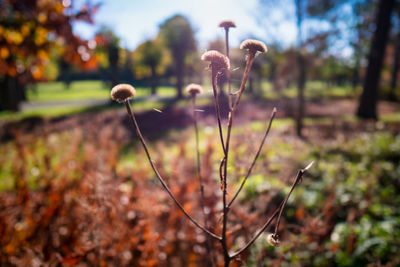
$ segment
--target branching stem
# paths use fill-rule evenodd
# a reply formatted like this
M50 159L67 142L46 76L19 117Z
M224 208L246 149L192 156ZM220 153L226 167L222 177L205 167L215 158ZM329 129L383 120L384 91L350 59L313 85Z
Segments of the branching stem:
M213 238L217 240L221 240L221 237L220 237L208 230L203 226L199 224L196 220L189 215L182 205L175 197L170 189L164 180L159 173L153 162L151 157L146 143L142 135L133 112L132 111L130 107L129 100L125 100L124 103L126 107L129 116L134 126L136 133L140 140L146 153L147 157L152 168L156 176L161 183L163 187L178 207L184 214L194 225Z
M275 228L275 230L274 234L276 235L279 227L279 222L283 211L288 199L295 188L299 183L301 180L304 173L307 168L299 170L290 190L283 201L280 205L274 212L260 230L258 230L254 237L241 249L231 255L231 258L234 258L242 253L250 247L259 237L271 223L274 218L279 214Z
M243 188L246 181L250 175L255 164L259 156L267 137L271 128L272 122L274 120L276 113L276 108L274 108L272 112L271 117L269 121L269 124L266 131L261 143L250 167L238 190L228 205L228 208L232 206L233 203Z

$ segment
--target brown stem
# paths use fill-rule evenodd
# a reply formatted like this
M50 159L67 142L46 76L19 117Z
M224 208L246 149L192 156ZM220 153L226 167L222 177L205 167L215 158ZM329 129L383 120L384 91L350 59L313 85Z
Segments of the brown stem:
M232 101L231 84L231 76L230 69L227 69L226 71L227 75L228 87L228 98L229 108L231 111L232 107ZM226 54L227 58L230 59L229 56L229 28L225 28L225 36Z
M222 148L225 156L226 154L226 150L225 148L223 136L221 122L221 117L219 107L219 103L218 96L216 79L217 79L218 72L215 67L212 66L212 82L214 98L216 112L219 130L219 132Z
M263 147L263 146L268 135L272 124L272 122L276 114L276 108L274 108L271 115L267 129L261 143L250 167L238 190L228 205L228 208L231 207L231 206L241 191L245 184L252 171L253 167L254 167L257 160Z
M221 237L220 237L208 230L204 227L200 225L197 221L188 214L181 204L175 197L170 189L164 180L159 173L153 162L149 152L148 148L144 139L141 133L141 132L134 115L130 107L129 100L125 100L124 103L126 107L129 116L131 120L134 125L136 133L140 140L146 153L147 157L152 168L156 176L161 183L163 187L178 207L191 222L197 227L210 236L217 240L221 240Z
M199 142L199 137L197 120L196 103L196 95L194 94L193 93L192 98L193 121L195 132L196 149L197 169L197 174L199 179L201 198L200 202L204 218L204 224L205 228L208 228L208 222L207 215L205 209L204 183L203 180L201 172L201 163L200 159ZM212 245L207 237L206 244L207 253L212 257L210 258L211 266L215 266L214 257L212 249L211 250Z
M226 205L227 189L227 170L229 149L233 118L234 113L239 103L241 95L243 92L254 58L254 54L249 52L247 59L245 71L243 75L242 81L237 98L236 97L235 103L229 113L227 135L226 143L225 147L225 151L224 170L222 179L223 183L223 219L222 236L221 243L223 248L225 261L225 266L229 266L229 263L232 258L230 257L229 252L227 245L226 233L229 207Z
M254 60L255 54L250 52L249 52L247 56L247 60L245 70L240 87L238 94L233 107L233 111L236 110L236 109L238 105L246 83L249 75L250 70Z
M192 96L192 101L193 119L193 123L195 131L196 152L197 172L197 173L199 180L201 196L201 205L204 217L204 221L205 227L208 227L207 218L205 210L205 202L204 189L204 185L201 173L201 164L200 160L199 143L199 137L197 121L196 102L196 96L194 93Z
M288 199L290 196L292 192L296 186L301 180L303 175L305 172L305 170L304 169L300 169L297 174L297 175L289 192L285 198L281 209L278 217L276 226L275 227L274 235L277 235L279 227L281 216L282 214Z
M258 238L265 230L271 223L272 221L277 215L281 207L281 204L274 212L260 230L258 230L254 237L241 249L238 251L232 254L231 253L231 258L235 258L249 248Z
M246 83L254 58L254 54L250 53L249 52L247 59L246 67L243 76L240 88L234 105L229 113L228 117L227 136L225 148L225 158L224 173L223 177L220 178L226 182L227 172L228 159L230 140L233 121L234 114L236 110L238 105ZM225 185L224 187L226 187L226 184ZM226 217L225 214L224 217ZM226 196L226 191L225 194ZM224 207L225 209L225 204Z
M279 222L282 214L282 212L286 204L286 203L292 192L299 183L301 181L302 177L305 172L311 165L311 164L306 167L306 168L299 170L297 175L288 194L286 196L284 200L280 205L274 212L264 225L255 235L243 248L236 252L231 255L231 259L237 256L243 252L250 247L265 230L270 224L275 216L279 213L274 235L278 234L277 233L277 230L279 226Z

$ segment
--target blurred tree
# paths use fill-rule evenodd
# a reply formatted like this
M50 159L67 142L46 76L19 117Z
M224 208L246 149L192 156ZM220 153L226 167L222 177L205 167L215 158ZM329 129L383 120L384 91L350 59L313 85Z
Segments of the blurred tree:
M398 74L400 57L400 33L397 33L398 36L396 37L394 45L395 45L395 54L393 58L392 68L391 79L390 88L389 99L395 101L397 100L397 97L395 91L396 90Z
M368 46L373 34L371 25L374 25L374 21L372 16L374 8L374 0L365 0L354 3L351 16L350 23L352 29L352 33L349 38L350 38L349 43L353 49L353 53L352 57L353 61L352 82L353 88L356 89L359 84L361 80L360 75L360 71L363 66L362 62L368 53Z
M135 52L135 56L137 64L141 65L142 69L141 72L146 72L144 73L150 72L151 84L151 94L155 96L158 83L158 78L159 74L163 71L161 66L163 62L164 54L164 48L159 40L149 40L139 45Z
M287 20L291 20L295 23L297 32L296 58L295 63L297 70L297 89L298 89L296 114L295 118L296 122L296 132L298 136L302 136L304 109L304 93L308 67L306 56L307 52L312 46L312 42L321 42L327 35L327 30L321 28L312 32L309 28L308 31L303 31L304 23L307 19L315 18L321 21L329 21L329 19L326 15L339 3L343 3L343 0L334 1L332 0L324 0L320 1L314 0L298 0L274 1L260 0L261 10L270 13L272 9L279 10L283 13ZM266 20L268 24L274 25L274 20L269 17L265 19L261 18L261 21ZM280 42L280 39L281 32L275 32L276 42ZM293 12L289 7L293 6Z
M303 54L303 44L302 29L302 25L305 13L304 8L304 0L295 0L296 14L297 37L298 47L299 49L297 57L298 75L297 83L298 93L298 99L296 117L296 132L299 137L302 137L302 133L304 112L304 90L306 79L306 69L305 60Z
M389 100L395 101L397 100L397 96L395 91L397 86L398 73L399 69L400 57L400 5L397 5L396 16L395 16L394 31L394 35L393 39L394 47L395 51L392 64L391 81L390 85Z
M71 24L75 21L84 21L92 24L92 17L98 7L97 5L85 4L81 8L73 7L73 1L58 1L54 0L42 1L35 0L27 1L1 0L0 6L0 110L18 110L20 102L25 99L25 84L43 79L44 71L45 67L49 60L49 55L52 49L56 46L61 47L60 52L66 60L71 63L77 64L85 68L91 68L96 64L96 60L91 56L91 52L86 43L77 36L73 34Z
M176 78L177 97L182 99L182 91L184 82L185 70L185 61L187 56L191 53L196 51L196 41L194 35L194 31L190 23L187 18L181 15L176 15L169 19L168 19L161 25L159 34L161 38L169 49L173 58L174 69Z
M111 84L112 87L119 83L119 62L120 58L119 54L120 48L119 43L120 41L118 37L114 34L113 30L106 26L102 26L99 31L96 35L95 39L99 50L104 50L107 55L109 72Z
M121 80L133 82L135 78L135 72L133 54L128 48L123 48L121 49L120 50L120 76Z
M370 118L377 119L377 114L376 110L378 97L378 89L384 54L387 42L391 24L390 22L391 18L391 14L394 8L395 0L379 0L378 7L376 13L376 27L371 44L368 60L368 65L363 87L363 92L360 98L359 106L357 112L357 116L364 118Z
M72 68L71 64L67 62L63 57L59 58L59 64L58 62L60 73L59 81L60 80L62 80L64 82L66 90L70 88L71 80L71 68Z

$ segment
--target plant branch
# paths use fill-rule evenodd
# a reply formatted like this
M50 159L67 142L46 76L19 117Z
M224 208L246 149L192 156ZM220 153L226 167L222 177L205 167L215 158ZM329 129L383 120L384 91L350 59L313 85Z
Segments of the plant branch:
M212 82L214 99L216 112L219 130L219 132L222 148L225 156L226 154L226 148L225 148L223 136L221 122L221 117L219 108L219 104L217 88L217 79L218 71L214 68L216 67L212 67Z
M255 54L249 53L247 56L247 60L245 70L240 87L239 91L236 98L232 111L233 112L235 111L239 103L240 99L245 87L245 85L247 81L252 64L253 64Z
M274 120L276 113L276 108L274 108L271 115L267 129L261 143L250 167L238 190L228 205L228 208L231 207L231 206L243 188L246 181L250 175L255 164L259 156L264 144L267 137L271 128L272 122Z
M230 69L227 69L226 71L227 75L228 85L228 97L229 109L232 110L232 102L231 85L231 76ZM225 28L225 37L226 51L226 55L229 60L229 28Z
M289 192L285 198L281 209L278 217L276 227L275 225L275 230L274 234L276 235L278 231L281 217L282 214L288 199L290 196L295 187L301 182L302 178L302 177L305 172L312 164L312 162L310 165L303 169L301 169L299 170L291 188Z
M193 123L195 131L196 153L197 170L197 174L199 179L201 198L200 203L201 201L201 207L203 212L204 218L204 223L205 227L208 227L208 222L205 210L205 202L204 189L204 185L201 173L201 164L200 160L199 143L199 137L197 120L196 103L196 95L192 95L192 101L193 119Z
M239 103L241 95L243 92L254 58L254 54L249 53L247 59L246 66L237 98L236 98L234 106L230 110L228 118L227 135L225 150L224 169L223 176L220 177L223 182L223 219L222 234L222 238L221 243L223 248L225 261L225 266L229 266L229 263L232 258L230 257L229 252L227 245L226 232L227 228L228 214L229 209L226 203L227 191L227 170L229 149L231 133L232 128L233 116L236 109ZM224 141L221 139L222 143Z
M200 159L199 142L199 136L197 120L196 103L196 94L193 94L192 97L193 122L195 131L196 153L197 170L197 174L199 179L200 189L201 196L200 203L204 218L204 224L205 228L208 228L208 220L207 215L205 209L205 201L204 188L204 184L201 172L201 163ZM212 266L215 266L214 257L213 251L212 251L211 247L212 245L209 239L206 240L206 245L207 253L209 253L211 257L210 261Z
M294 181L290 190L283 201L280 205L274 212L272 215L263 226L255 235L243 248L236 252L231 255L231 259L237 256L243 252L251 246L265 230L270 224L275 216L279 213L276 226L275 229L275 235L277 234L277 230L279 226L279 222L282 214L282 212L292 192L299 183L301 180L303 175L308 168L310 168L313 163L312 161L306 168L302 169L299 170Z
M233 254L229 257L233 258L237 257L239 255L249 248L258 238L265 230L271 223L273 219L277 216L278 213L281 208L282 204L274 211L274 212L262 227L260 230L258 230L254 237L241 249Z
M221 237L220 237L208 230L197 222L194 218L191 217L183 207L181 203L177 200L168 186L164 180L159 173L153 162L151 157L146 143L141 133L141 132L134 115L130 107L129 100L125 100L124 103L126 107L129 116L135 128L137 136L138 136L142 144L145 151L150 164L156 176L161 183L163 187L178 207L191 222L197 227L210 236L217 240L221 240Z

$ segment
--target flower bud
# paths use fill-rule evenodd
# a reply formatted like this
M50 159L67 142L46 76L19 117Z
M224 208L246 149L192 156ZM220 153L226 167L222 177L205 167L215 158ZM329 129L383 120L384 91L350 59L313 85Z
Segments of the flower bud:
M258 52L262 53L267 52L267 48L265 44L263 42L256 40L249 39L244 41L243 41L240 46L240 49L244 49L249 51L249 53L254 53Z
M267 238L267 242L272 246L277 247L280 245L280 241L277 235L273 234L269 234Z
M111 91L111 98L116 101L121 102L132 98L136 95L136 91L133 86L132 86L128 84L119 84L115 86L114 86Z
M193 95L200 94L203 92L203 88L200 85L192 83L187 86L186 85L186 90L189 94L193 96Z

